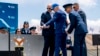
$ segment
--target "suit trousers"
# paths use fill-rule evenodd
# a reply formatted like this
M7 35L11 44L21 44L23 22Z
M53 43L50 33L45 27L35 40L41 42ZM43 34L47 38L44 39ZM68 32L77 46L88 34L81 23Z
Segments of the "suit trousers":
M73 56L87 56L87 50L85 41L86 33L82 34L74 34L74 44L73 53L74 51Z
M53 56L54 54L54 50L55 46L54 48L55 44L54 46L55 42L55 36L54 35L50 35L48 36L44 36L44 48L43 49L42 56L48 56L48 50L49 52L49 56Z
M55 56L59 56L60 48L62 50L63 56L67 56L66 47L66 35L67 37L66 33L58 33L57 35L56 33L55 40Z

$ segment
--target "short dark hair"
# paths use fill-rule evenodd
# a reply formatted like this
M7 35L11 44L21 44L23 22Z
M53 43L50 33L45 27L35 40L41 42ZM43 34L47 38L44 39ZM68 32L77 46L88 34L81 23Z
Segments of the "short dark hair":
M75 3L72 5L79 5L79 3Z
M16 35L18 31L19 30L21 29L16 29L15 32Z

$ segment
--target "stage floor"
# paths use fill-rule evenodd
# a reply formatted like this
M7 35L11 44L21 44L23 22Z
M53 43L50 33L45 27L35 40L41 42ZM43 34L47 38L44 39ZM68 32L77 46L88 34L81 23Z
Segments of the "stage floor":
M97 56L97 50L95 49L93 50L88 50L87 54L89 55L87 56ZM71 51L68 51L67 54L69 56L71 56ZM99 56L100 56L100 48L99 50Z

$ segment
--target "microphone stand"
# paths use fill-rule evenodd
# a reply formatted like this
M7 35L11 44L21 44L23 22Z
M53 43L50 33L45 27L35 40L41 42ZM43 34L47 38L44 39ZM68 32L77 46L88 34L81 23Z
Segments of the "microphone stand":
M10 51L10 44L11 46L10 39L11 39L10 32L10 28L8 28L8 51Z

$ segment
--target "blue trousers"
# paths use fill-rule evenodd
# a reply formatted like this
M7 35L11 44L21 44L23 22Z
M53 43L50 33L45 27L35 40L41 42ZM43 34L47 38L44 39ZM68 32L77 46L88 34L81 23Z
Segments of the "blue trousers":
M60 48L62 50L63 56L67 56L66 47L66 36L68 36L64 33L58 33L57 35L56 33L55 40L55 56L59 56Z
M73 53L74 51L73 56L87 56L87 50L85 40L86 33L82 34L75 34L74 37L74 46Z

